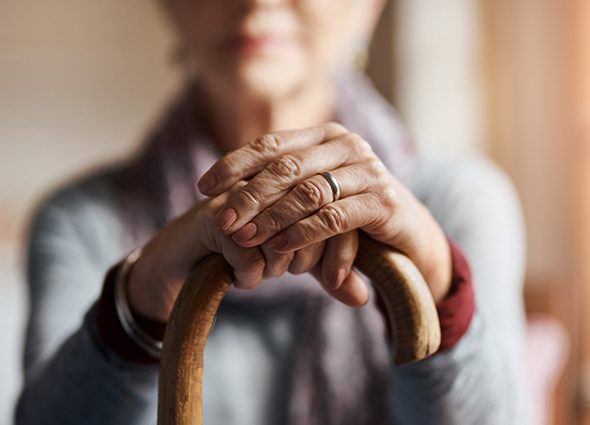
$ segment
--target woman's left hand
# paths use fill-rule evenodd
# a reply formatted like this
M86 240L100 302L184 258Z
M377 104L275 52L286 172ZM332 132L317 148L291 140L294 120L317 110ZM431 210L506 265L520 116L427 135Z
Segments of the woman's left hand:
M221 193L241 179L250 179L247 185L231 197L216 216L215 224L224 234L231 234L235 242L244 247L252 247L266 243L269 248L279 253L293 252L323 240L340 237L359 228L375 239L391 246L406 254L416 265L423 275L436 303L444 298L449 289L451 280L451 261L449 245L445 235L426 207L390 173L372 150L368 142L335 123L328 124L303 130L285 131L264 135L221 158L198 182L202 193L213 196ZM326 178L319 173L327 169L337 181L341 192L339 200L333 202L333 191Z

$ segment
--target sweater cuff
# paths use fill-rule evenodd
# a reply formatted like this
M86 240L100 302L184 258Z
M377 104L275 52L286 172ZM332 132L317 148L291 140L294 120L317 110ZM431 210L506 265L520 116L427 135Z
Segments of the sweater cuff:
M452 257L452 282L449 292L445 298L436 305L441 328L441 344L438 352L450 350L457 344L469 328L475 309L475 301L471 270L465 257L457 245L449 239L449 243Z
M114 287L122 262L121 262L111 268L107 274L104 283L100 299L95 305L93 311L99 334L103 342L107 348L122 358L131 362L142 364L159 364L159 360L152 357L131 339L124 330L119 320L115 306ZM138 326L154 338L158 340L163 340L166 324L152 320L133 311L132 315Z
M462 252L449 238L448 240L450 247L452 259L452 280L449 292L445 298L436 305L438 315L441 328L441 343L438 352L448 351L455 346L467 331L471 322L475 308L474 292L473 288L471 271L469 265ZM386 335L389 340L391 340L392 331L390 327L390 322L387 318L388 314L387 309L381 297L377 295L376 300L377 307L385 317Z

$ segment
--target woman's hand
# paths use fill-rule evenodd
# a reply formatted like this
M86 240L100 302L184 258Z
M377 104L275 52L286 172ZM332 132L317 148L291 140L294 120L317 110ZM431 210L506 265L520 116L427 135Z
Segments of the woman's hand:
M331 291L343 284L342 279L332 279L339 270L355 281L347 286L355 288L360 284L353 273L349 273L352 262L338 259L338 253L346 250L351 238L339 239L360 228L372 237L405 253L421 271L437 303L448 293L451 279L451 262L449 245L443 231L427 209L391 174L373 152L369 144L357 135L350 133L339 124L330 123L325 125L302 130L279 132L262 136L220 159L200 180L199 188L206 195L216 195L226 190L240 180L251 179L245 186L233 193L216 215L214 222L218 229L244 248L254 247L264 243L275 252L283 254L291 253L322 241L328 244L323 261L321 277ZM333 192L327 180L317 173L328 169L340 184L341 198L333 203Z
M310 272L315 273L316 265L324 253L326 242L322 241L310 244L296 252L278 253L270 249L264 244L259 246L245 247L240 246L229 236L223 234L216 229L213 223L215 217L229 199L245 186L245 182L239 181L224 193L199 203L186 213L171 221L164 227L144 246L142 255L131 271L127 289L129 302L133 310L147 317L163 322L167 321L175 301L192 267L201 259L214 252L221 253L233 268L235 277L234 286L240 289L254 289L262 280L279 276L288 271L294 274ZM342 301L351 305L359 305L365 302L368 296L366 288L346 287L336 291ZM356 254L356 236L353 232L342 236L344 240L353 239L352 243L347 243L350 252L341 252L346 261L352 263Z

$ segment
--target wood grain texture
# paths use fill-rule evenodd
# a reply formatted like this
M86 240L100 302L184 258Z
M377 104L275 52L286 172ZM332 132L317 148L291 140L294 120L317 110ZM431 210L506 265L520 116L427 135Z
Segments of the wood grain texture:
M436 352L440 346L441 338L440 326L435 304L429 289L420 272L410 259L403 254L389 247L370 238L361 232L359 238L359 248L355 262L355 266L374 282L375 288L381 296L387 309L392 333L392 340L393 360L396 365L404 364L420 360Z
M158 424L175 425L202 424L202 389L204 350L219 305L233 279L233 269L220 254L215 254L207 257L197 264L185 283L176 301L167 326L162 354L159 376L158 415Z
M170 317L166 332L160 368L158 419L158 425L202 425L202 389L204 348L219 305L233 278L232 269L221 255L215 254L204 259L194 268L178 297ZM398 365L420 360L436 352L440 344L440 325L432 296L418 269L406 256L376 241L361 233L359 249L355 263L359 270L371 279L383 299L387 309L392 330L393 362Z

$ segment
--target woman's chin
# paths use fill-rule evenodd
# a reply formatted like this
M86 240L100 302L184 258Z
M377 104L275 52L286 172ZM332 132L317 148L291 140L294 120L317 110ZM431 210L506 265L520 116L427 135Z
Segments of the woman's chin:
M273 66L263 66L255 65L243 70L239 75L239 81L243 89L252 95L259 98L278 99L291 95L304 79L301 71L295 67Z
M237 95L261 99L276 100L289 96L307 80L308 68L297 61L282 62L268 58L256 58L225 68L226 72L216 72L212 70L206 73L220 86L226 91L228 90Z

